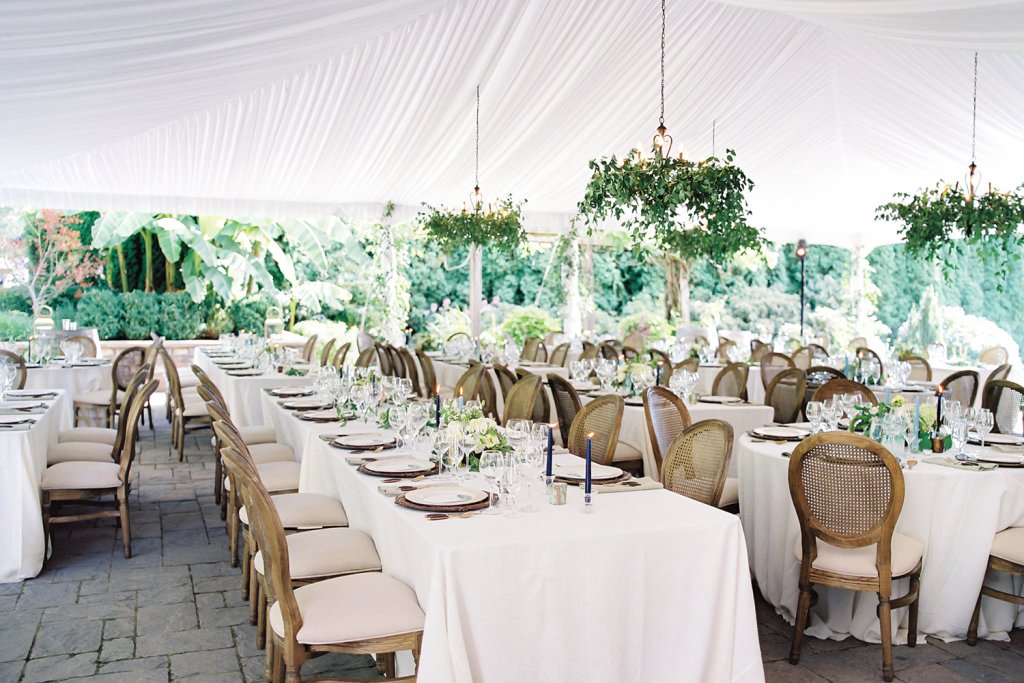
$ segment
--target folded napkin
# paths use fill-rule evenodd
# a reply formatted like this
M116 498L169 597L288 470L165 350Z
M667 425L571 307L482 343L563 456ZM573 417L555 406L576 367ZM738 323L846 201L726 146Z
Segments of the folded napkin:
M45 413L47 409L45 407L41 408L22 409L4 408L0 408L0 415L40 415Z
M1003 453L1019 454L1024 453L1024 445L997 444L990 446L992 450Z
M662 489L663 485L659 482L648 477L643 477L619 483L602 485L596 484L592 488L602 494L622 492L653 490Z
M27 431L32 428L32 424L0 424L0 434L5 432L18 431Z
M418 489L439 486L452 486L452 484L447 482L434 482L409 480L407 483L397 484L383 484L378 487L378 491L382 494L389 497L396 497L401 494L408 493L410 488Z
M950 467L970 471L988 471L996 469L998 466L993 463L989 463L966 461L959 461L947 456L930 456L921 460L925 463Z

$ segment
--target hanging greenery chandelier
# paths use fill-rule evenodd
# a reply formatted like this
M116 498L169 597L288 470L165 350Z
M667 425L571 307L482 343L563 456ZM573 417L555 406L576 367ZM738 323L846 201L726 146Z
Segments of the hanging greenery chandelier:
M522 202L515 203L510 195L498 201L496 208L484 203L479 180L480 90L479 84L476 89L475 182L467 204L458 210L424 204L424 211L419 214L419 221L428 234L437 242L445 253L449 254L459 248L474 245L488 245L507 253L513 253L525 239L525 232L522 223Z
M745 196L753 187L753 183L738 166L733 165L734 151L727 149L724 161L712 156L701 161L688 161L680 151L676 157L670 156L674 140L665 127L665 47L666 3L661 1L661 51L660 106L659 123L648 154L636 147L619 160L615 156L589 161L592 176L577 209L592 231L603 220L613 218L631 234L636 244L653 242L656 248L687 261L704 258L721 266L739 250L761 247L761 232L747 223L748 212Z
M976 161L977 94L978 84L978 53L975 51L972 109L971 159L962 190L959 182L951 184L940 181L934 187L921 189L916 195L896 193L893 201L876 208L876 220L894 221L902 224L898 231L910 252L930 258L948 255L951 250L959 251L964 245L976 245L984 257L1002 257L1004 273L1009 256L1016 258L1016 251L1009 248L1017 242L1017 230L1024 222L1024 184L1011 192L998 192L990 182L984 190Z

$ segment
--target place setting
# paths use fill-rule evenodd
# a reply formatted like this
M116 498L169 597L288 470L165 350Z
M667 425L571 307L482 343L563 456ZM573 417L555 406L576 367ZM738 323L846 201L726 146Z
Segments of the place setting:
M748 431L748 435L756 439L764 441L787 442L799 442L811 435L811 430L800 426L778 425L773 424L753 428Z

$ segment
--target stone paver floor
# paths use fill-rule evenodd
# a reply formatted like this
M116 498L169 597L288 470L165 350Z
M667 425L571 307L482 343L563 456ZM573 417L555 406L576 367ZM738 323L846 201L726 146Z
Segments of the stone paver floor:
M239 570L228 565L225 530L212 496L212 450L207 437L189 437L184 464L171 454L168 426L159 424L155 436L146 428L136 469L138 477L132 506L133 558L125 561L112 523L56 526L53 555L38 578L15 584L0 584L0 683L88 680L93 683L179 681L226 683L263 680L264 657L255 646L255 627L249 625L247 606L241 599ZM768 681L880 681L880 646L849 639L841 642L805 638L801 665L792 667L786 660L792 629L758 597L759 634ZM1024 681L1024 636L1017 630L1011 643L983 642L973 649L961 642L947 644L931 639L915 648L897 647L894 659L898 681ZM347 676L378 680L371 658L329 654L306 665L303 674L345 670Z

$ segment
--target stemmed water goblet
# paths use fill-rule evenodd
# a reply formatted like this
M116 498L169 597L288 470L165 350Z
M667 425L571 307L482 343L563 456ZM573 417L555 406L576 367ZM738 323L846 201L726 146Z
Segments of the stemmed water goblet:
M601 382L601 391L608 392L611 388L611 382L618 372L617 362L615 360L602 358L599 362L596 368L596 372L598 377Z
M507 498L507 502L504 507L506 516L513 518L520 516L516 501L516 494L521 490L522 484L518 460L514 452L503 455L499 476L499 485Z
M812 434L822 431L823 405L821 401L809 401L805 408L805 413L811 425L812 430Z
M485 479L487 483L487 491L489 498L489 506L481 513L487 515L501 515L501 509L495 504L498 493L496 491L499 477L501 473L502 465L504 454L499 451L489 450L482 452L479 463L479 472Z
M988 435L994 429L994 415L990 409L978 409L975 421L975 430L978 434L980 438L980 443L983 448L985 447L985 440Z
M17 374L17 369L14 364L4 359L0 366L0 401L8 401L8 394L12 387Z

